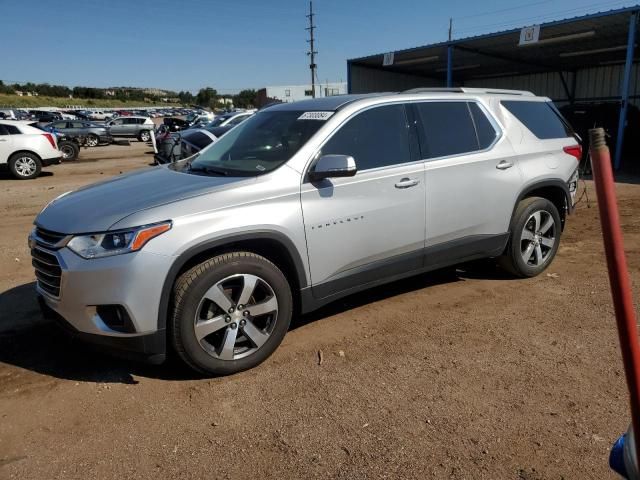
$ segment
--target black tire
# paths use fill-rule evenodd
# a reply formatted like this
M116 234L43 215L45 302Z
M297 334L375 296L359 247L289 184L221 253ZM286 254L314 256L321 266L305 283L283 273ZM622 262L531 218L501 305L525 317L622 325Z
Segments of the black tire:
M516 276L523 278L537 276L549 266L556 254L559 246L562 228L560 215L555 205L547 199L539 197L530 197L522 200L518 205L513 217L510 232L510 239L503 255L499 260L500 265L506 270ZM539 212L542 218L540 228L536 231L534 215ZM546 232L542 233L547 221L553 221L552 225ZM525 257L531 254L529 261L525 261ZM536 250L540 247L540 256ZM549 245L552 238L554 243ZM525 227L529 233L525 232ZM528 248L532 248L530 253Z
M293 306L291 289L284 275L272 262L261 256L248 252L233 252L217 256L191 268L179 277L174 288L174 309L169 328L169 333L173 347L183 361L193 369L205 375L229 375L254 367L268 358L280 344L289 328ZM225 340L230 329L238 329L236 333L240 339L245 338L250 343L250 335L245 335L242 325L243 317L257 323L261 317L254 318L250 315L246 317L239 316L241 309L238 304L235 314L227 315L214 303L205 304L205 295L212 287L234 275L243 275L256 276L263 280L273 294L268 298L277 300L277 313L271 318L267 315L269 326L265 327L265 331L270 328L266 341L252 353L237 359L222 359L212 352L208 343L209 337L204 337L201 342L196 338L195 326L203 311L203 305L207 305L207 310L214 319L224 315L226 321L230 324L210 335L224 335ZM251 311L251 303L244 308ZM218 309L217 314L208 309ZM234 339L233 357L236 351ZM234 293L227 295L233 299ZM241 320L235 324L237 318Z
M142 142L147 142L151 140L151 135L149 130L143 130L141 131L140 131L138 136L138 140Z
M35 154L27 152L17 152L10 157L8 163L11 174L17 179L22 180L34 179L40 175L42 166L41 160ZM27 166L30 167L27 171Z
M96 147L99 145L100 141L99 137L97 135L93 134L88 134L86 138L87 138L86 144L90 147Z
M76 161L79 155L80 149L79 145L72 141L65 140L58 143L58 149L62 152L63 156L63 161Z

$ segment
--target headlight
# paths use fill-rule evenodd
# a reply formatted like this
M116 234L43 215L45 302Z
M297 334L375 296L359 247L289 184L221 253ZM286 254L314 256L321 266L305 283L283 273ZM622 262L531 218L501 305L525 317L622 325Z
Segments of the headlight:
M158 236L167 231L171 228L171 222L164 222L157 224L143 226L125 230L111 232L99 233L73 237L66 246L74 252L85 259L97 258L133 252L139 250L150 240Z

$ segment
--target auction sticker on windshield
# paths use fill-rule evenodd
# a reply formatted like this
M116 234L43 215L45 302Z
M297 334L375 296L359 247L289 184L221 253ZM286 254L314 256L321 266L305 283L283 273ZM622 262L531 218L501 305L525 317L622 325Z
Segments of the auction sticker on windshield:
M306 112L299 116L297 120L319 120L323 121L328 119L332 116L334 112L328 111L318 111L314 112Z

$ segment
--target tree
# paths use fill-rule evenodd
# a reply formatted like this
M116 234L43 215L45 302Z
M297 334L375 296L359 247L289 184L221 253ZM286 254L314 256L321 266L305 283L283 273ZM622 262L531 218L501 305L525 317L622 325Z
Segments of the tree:
M205 87L207 88L200 89L196 97L196 102L198 105L211 108L214 107L217 102L218 94L216 90L210 87Z
M256 101L257 91L254 89L246 89L240 91L237 95L233 96L233 102L235 107L242 108L254 108Z

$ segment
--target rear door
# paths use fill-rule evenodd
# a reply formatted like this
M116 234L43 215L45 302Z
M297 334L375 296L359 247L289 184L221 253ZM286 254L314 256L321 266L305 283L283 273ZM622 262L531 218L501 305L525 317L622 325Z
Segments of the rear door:
M12 137L5 125L0 124L0 163L7 163L9 157L13 152L13 142Z
M126 128L124 122L125 118L118 118L116 119L111 121L106 124L110 127L110 131L112 135L116 136L120 136L126 134Z
M505 241L514 204L522 184L520 172L515 163L513 148L503 136L500 126L481 103L475 101L439 100L412 104L419 136L421 153L425 161L426 205L426 226L427 264L446 263L450 256L461 257L484 253L497 248Z
M301 197L314 297L322 298L385 278L401 275L422 267L425 235L425 197L424 164L418 159L408 121L404 104L389 104L370 108L356 114L345 122L322 146L320 155L333 154L351 155L355 160L358 171L354 177L326 179L320 182L302 184Z

